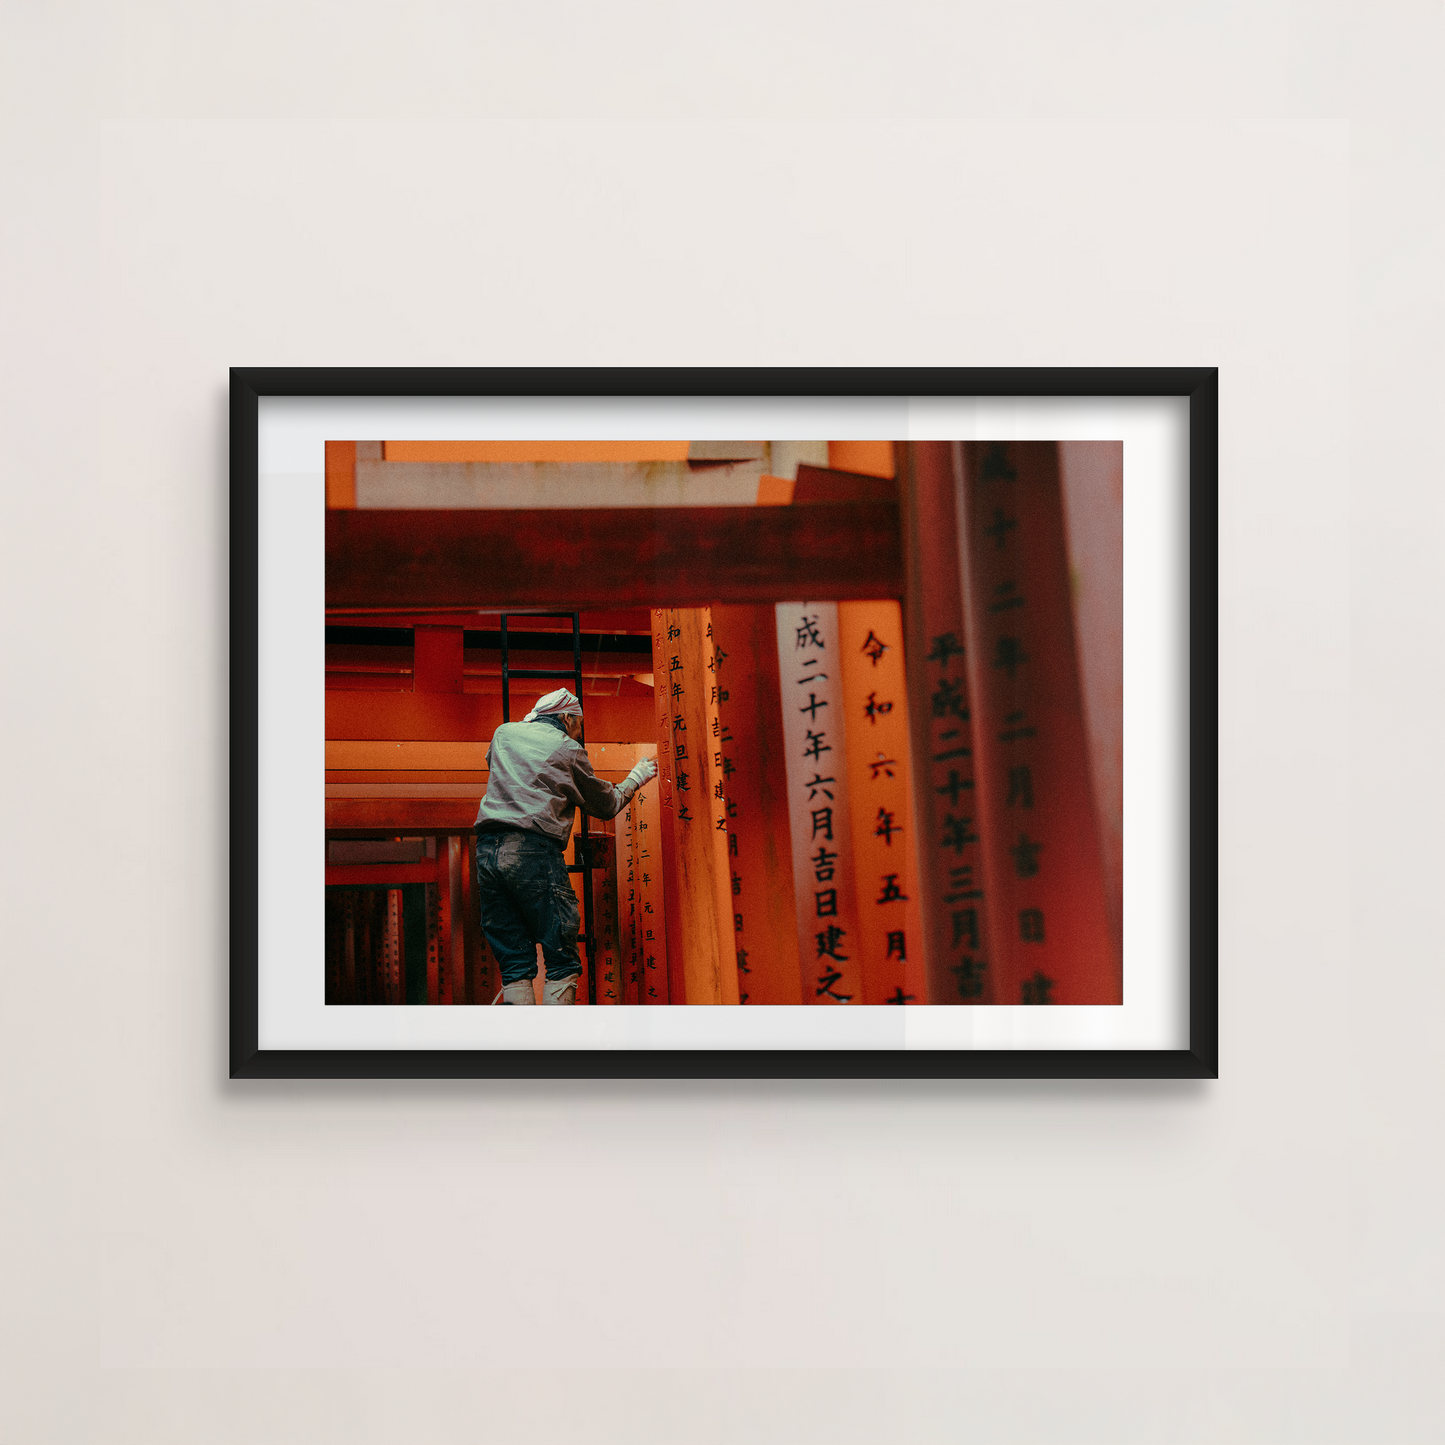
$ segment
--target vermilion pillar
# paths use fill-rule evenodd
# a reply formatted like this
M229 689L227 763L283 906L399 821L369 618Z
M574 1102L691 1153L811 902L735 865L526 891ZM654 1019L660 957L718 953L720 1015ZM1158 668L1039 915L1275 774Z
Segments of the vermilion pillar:
M897 600L838 603L839 659L846 730L851 820L860 930L857 942L863 973L863 1002L873 1004L922 1002L919 982L909 978L909 938L912 934L914 964L921 964L923 949L918 927L908 729L908 704L904 662L902 612Z
M798 1004L803 1002L779 682L776 619L772 604L715 606L712 610L719 734L713 745L725 792L731 914L738 971L739 1001L746 1004Z
M906 585L905 624L914 792L919 850L918 883L925 929L927 1002L976 1005L998 1001L990 961L980 816L976 783L975 733L966 660L953 443L915 441L904 448L900 481Z
M1052 442L957 443L961 454L962 545L969 630L969 666L977 718L978 778L998 1001L1019 1004L1116 1004L1122 1001L1121 961L1110 934L1103 864L1076 654L1057 444Z
M654 612L654 667L664 834L663 863L671 1002L718 1004L738 1002L737 972L732 937L727 845L722 802L722 769L713 762L709 692L715 681L708 609L662 609Z

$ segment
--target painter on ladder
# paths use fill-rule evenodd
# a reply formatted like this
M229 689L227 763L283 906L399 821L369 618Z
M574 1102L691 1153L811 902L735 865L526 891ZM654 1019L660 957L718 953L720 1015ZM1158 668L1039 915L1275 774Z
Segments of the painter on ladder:
M619 787L596 777L582 742L582 711L578 698L563 687L541 697L521 722L503 723L495 732L487 753L489 777L476 822L476 864L481 927L498 960L503 982L501 1003L533 1004L537 944L541 945L546 970L543 1003L573 1005L582 966L578 950L579 910L566 870L565 853L576 807L602 819L613 818L658 770L652 758L640 761Z

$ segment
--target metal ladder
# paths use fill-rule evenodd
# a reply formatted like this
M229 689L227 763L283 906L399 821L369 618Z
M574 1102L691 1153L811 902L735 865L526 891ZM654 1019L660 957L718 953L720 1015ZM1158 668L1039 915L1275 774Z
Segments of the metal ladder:
M573 679L574 692L584 710L583 741L585 746L585 708L581 664L580 612L533 612L514 615L532 618L570 618L572 622L573 666L569 669L514 669L509 667L508 614L500 614L503 723L510 722L510 682L512 678L539 679ZM574 834L575 850L574 863L566 868L568 872L582 874L583 930L577 939L587 949L588 1003L596 1005L597 955L594 921L593 868L606 866L595 858L586 809L578 809L579 819Z

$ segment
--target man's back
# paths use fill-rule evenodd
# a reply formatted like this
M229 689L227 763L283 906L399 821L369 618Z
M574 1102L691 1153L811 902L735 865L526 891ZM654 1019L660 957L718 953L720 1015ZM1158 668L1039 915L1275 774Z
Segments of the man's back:
M539 833L564 847L570 834L575 807L586 806L577 782L578 763L588 767L584 748L555 723L542 719L529 722L504 723L496 730L487 754L489 773L487 788L475 822L481 832L517 829Z

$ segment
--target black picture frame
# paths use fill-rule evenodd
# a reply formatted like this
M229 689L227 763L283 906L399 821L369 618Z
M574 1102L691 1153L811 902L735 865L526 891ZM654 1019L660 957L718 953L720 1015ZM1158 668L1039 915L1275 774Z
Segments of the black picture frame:
M239 368L230 372L230 878L229 1073L231 1078L950 1078L1205 1079L1218 1077L1218 368L863 368L733 369ZM1165 1050L934 1050L264 1050L259 1047L259 530L258 423L261 397L491 396L922 396L1056 398L1188 398L1187 819L1188 1048Z

